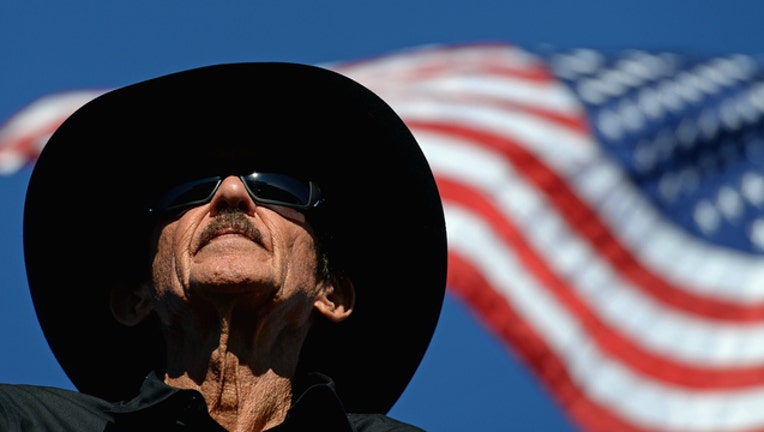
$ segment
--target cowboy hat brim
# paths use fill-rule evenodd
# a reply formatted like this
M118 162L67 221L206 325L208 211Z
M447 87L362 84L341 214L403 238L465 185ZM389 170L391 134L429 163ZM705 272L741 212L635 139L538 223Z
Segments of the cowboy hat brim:
M154 319L131 329L117 324L108 310L109 289L134 284L146 277L151 221L146 210L159 191L184 180L239 171L279 171L311 179L319 185L328 202L323 216L332 235L331 259L339 263L356 285L356 307L349 320L332 326L318 322L309 336L300 358L299 370L324 372L335 380L338 393L349 412L387 412L402 393L419 364L434 332L445 292L446 244L443 211L433 175L413 136L391 108L365 87L335 72L318 67L288 63L236 63L198 68L155 78L105 93L79 109L53 134L36 163L28 188L24 216L24 242L28 281L39 321L51 349L77 389L112 401L132 397L151 368L159 368L165 351Z

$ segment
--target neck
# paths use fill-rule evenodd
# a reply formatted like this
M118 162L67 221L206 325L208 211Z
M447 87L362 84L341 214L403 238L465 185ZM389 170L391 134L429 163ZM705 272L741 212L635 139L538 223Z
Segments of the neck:
M193 332L166 332L168 352L168 366L165 381L174 387L195 389L201 392L205 399L211 416L229 431L261 431L281 423L284 419L292 401L292 383L304 332L284 331L265 324L273 322L250 310L238 311L234 304L218 303L214 310L205 315L195 315L194 322L179 323L171 327L175 329L193 329Z

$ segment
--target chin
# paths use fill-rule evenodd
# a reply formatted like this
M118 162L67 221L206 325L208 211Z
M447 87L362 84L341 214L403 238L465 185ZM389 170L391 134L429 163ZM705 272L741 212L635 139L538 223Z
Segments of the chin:
M217 293L222 294L252 294L261 293L266 294L274 291L276 285L268 278L261 277L261 275L245 274L233 271L222 272L216 272L212 274L201 275L192 273L189 281L191 290L213 294Z

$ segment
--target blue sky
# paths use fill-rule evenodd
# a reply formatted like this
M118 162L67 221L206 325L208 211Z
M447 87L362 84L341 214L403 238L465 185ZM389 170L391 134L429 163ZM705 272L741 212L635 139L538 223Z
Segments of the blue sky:
M174 0L96 1L4 0L0 5L0 48L4 54L0 75L0 122L34 100L52 92L86 88L110 88L188 67L231 61L283 60L316 64L362 59L422 45L498 41L534 48L545 45L562 49L579 47L599 49L636 48L682 50L711 53L737 52L755 54L764 52L761 24L764 2L734 0L718 1L548 1L448 0L434 1L390 0L385 2L339 1L226 1ZM507 346L500 345L455 298L448 297L437 333L424 363L391 415L433 431L490 430L567 431L575 428ZM10 177L0 177L0 344L0 381L71 387L42 339L27 292L21 249L21 212L29 169ZM71 192L74 206L88 203L89 186ZM75 281L61 281L63 289Z

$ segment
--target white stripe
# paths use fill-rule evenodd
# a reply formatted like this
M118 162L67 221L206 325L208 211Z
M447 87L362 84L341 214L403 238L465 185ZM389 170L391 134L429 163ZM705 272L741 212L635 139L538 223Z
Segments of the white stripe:
M37 156L47 142L51 132L56 127L73 112L85 103L101 93L101 91L71 91L46 96L35 101L11 117L0 129L0 175L11 175L27 163L29 155ZM26 141L32 143L33 147L21 150L19 144Z
M551 130L549 122L515 111L501 111L485 106L449 104L444 105L436 100L429 101L423 96L415 100L396 96L423 84L400 82L387 78L385 88L396 88L395 94L390 95L393 107L407 120L428 120L461 124L467 127L498 133L521 141L532 152L554 168L566 179L568 184L589 206L597 211L614 236L641 261L649 264L661 278L679 284L696 294L744 304L764 301L764 258L713 247L679 230L662 218L651 203L630 184L616 164L608 162L592 142L573 133L559 132L560 125ZM396 68L419 68L419 63L402 61ZM563 98L572 98L572 93L562 87L557 87ZM460 96L464 91L452 83L450 93ZM383 90L380 94L383 98L388 96Z
M97 91L74 91L58 93L43 97L33 102L13 116L0 129L0 146L6 146L23 137L31 135L42 128L46 128L52 124L56 124L68 116L85 103L101 93Z
M664 220L652 204L645 199L613 164L603 157L569 182L571 186L588 205L594 208L620 241L624 243L640 261L657 270L666 280L685 285L697 294L744 304L758 303L764 300L764 259L758 256L723 248L718 248L697 239Z
M635 188L618 168L587 138L570 131L561 126L530 114L515 112L509 113L488 107L461 106L457 104L431 104L425 101L415 101L405 106L395 106L406 120L426 121L461 125L467 128L494 133L517 140L565 179L570 188L591 208L595 210L614 236L642 262L648 263L653 270L664 279L682 285L695 294L743 304L764 301L764 258L726 249L714 247L683 232L662 218L652 204ZM414 128L414 135L424 133Z
M683 363L711 367L764 366L764 323L728 323L711 321L662 305L626 280L583 239L567 227L564 219L546 202L546 198L514 172L512 166L496 154L449 137L420 133L419 141L436 175L468 185L489 197L501 212L520 227L525 238L544 259L558 276L574 289L576 294L605 325L624 335L646 351Z
M579 115L580 111L578 102L568 93L561 91L562 84L557 82L547 82L543 83L510 77L489 76L483 77L467 75L468 76L441 76L426 80L413 82L403 87L396 81L370 82L362 82L378 94L384 95L384 99L393 107L401 107L417 100L421 102L427 98L436 103L441 104L450 99L457 100L467 98L488 98L495 100L530 106L560 114L571 115Z
M603 356L574 321L541 290L518 289L504 292L514 297L536 324L574 367L574 377L595 400L605 406L613 406L618 413L648 428L669 428L693 430L723 430L737 426L748 427L762 424L762 391L758 389L747 392L705 394L697 395L646 381ZM741 284L746 288L728 295L728 290L713 295L742 301L761 299L762 291L755 269L760 264L745 257L743 265L731 264L741 257L719 252L679 233L662 219L634 189L620 190L612 184L623 184L618 172L602 164L599 155L586 154L590 159L568 159L557 156L560 149L549 145L540 146L534 141L526 141L545 161L565 173L576 189L582 187L591 207L605 212L605 221L618 228L615 235L623 237L636 256L647 256L663 273L692 283L686 288L704 287L698 293L706 293L716 285L726 289L725 280L734 286ZM495 233L486 233L483 242L475 232L482 222L478 219L460 221L452 207L446 207L452 247L471 249L479 256L476 260L487 275L504 282L506 287L528 280L522 267L513 267L487 244L497 241ZM524 193L513 190L513 210L522 217L539 219L546 211L541 197L531 188L524 187ZM566 264L555 263L560 268L572 268L574 263L590 252L575 239L565 242ZM587 266L578 285L602 287L611 275ZM644 324L653 317L643 309L624 315ZM657 322L658 330L681 334L687 329ZM426 97L421 93L414 93L411 85L401 82L395 94L404 94L410 89L413 97ZM680 265L675 261L676 254L661 254L671 245L684 256ZM621 305L614 310L621 310L634 302L622 294L620 301L609 302ZM402 98L394 101L393 106L400 112L411 100ZM455 155L449 164L458 166L472 162ZM483 172L496 158L477 162L478 171ZM698 275L698 268L711 269L714 262L723 263L714 270ZM385 70L382 77L394 88L397 84ZM560 245L560 235L549 235L550 244ZM399 61L398 68L415 67L420 64L413 61L411 66ZM659 244L661 235L670 234L665 244ZM512 176L511 170L499 168L503 175ZM470 69L461 59L459 70ZM453 116L446 116L445 121L461 121ZM564 232L565 226L557 221L556 228ZM730 275L718 270L731 266ZM453 99L451 95L440 95L436 99ZM459 227L471 228L469 232L461 233ZM606 295L609 291L599 288L599 295ZM701 245L700 253L688 253ZM469 124L475 119L471 117L461 124ZM711 278L711 283L703 284L704 278ZM454 84L454 93L463 91ZM625 193L625 199L612 198Z
M521 110L512 110L509 116L506 111L487 106L478 106L454 103L452 101L431 103L423 100L412 100L404 105L392 105L405 121L426 121L447 124L461 125L467 128L501 136L523 145L529 144L529 150L543 149L544 156L554 159L554 166L563 166L572 172L578 165L591 160L592 153L598 152L590 137L578 133L558 124Z
M578 321L527 273L511 250L507 249L480 217L471 213L469 209L446 203L446 213L450 246L475 265L493 286L497 287L523 318L546 340L550 347L567 366L572 379L588 398L612 411L617 415L643 428L694 431L724 431L742 428L751 428L764 425L764 388L759 387L751 389L734 391L701 392L673 387L639 374L602 353Z
M0 146L0 176L7 175L11 175L15 173L20 169L28 162L28 158L22 153L12 150L8 150Z
M487 45L461 48L445 47L423 47L386 56L380 59L334 67L338 71L358 81L384 97L388 103L395 104L394 100L400 97L419 98L433 92L440 96L478 96L504 99L517 103L531 104L555 112L580 114L579 104L571 92L566 91L563 84L551 78L544 82L506 74L501 76L488 72L487 66L503 66L512 69L534 71L547 69L540 59L524 51L508 45L497 46ZM441 67L437 74L428 75L426 79L420 79L418 73L431 70L436 67Z

